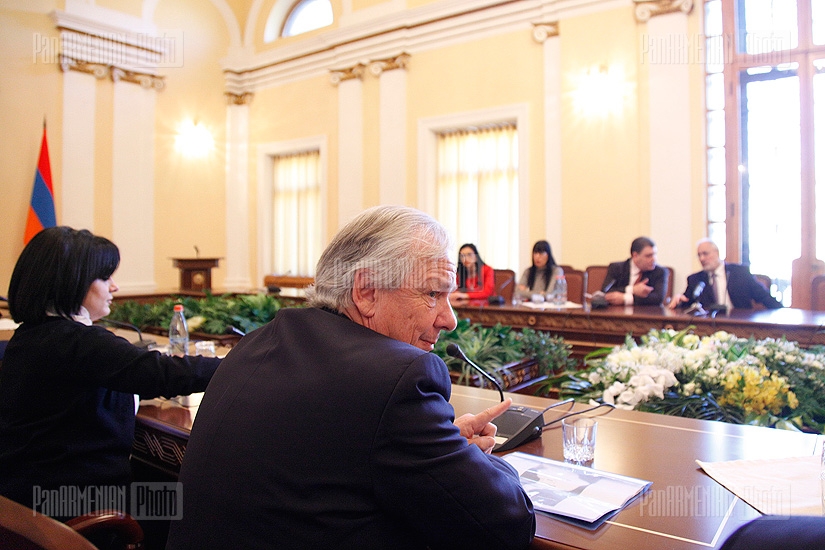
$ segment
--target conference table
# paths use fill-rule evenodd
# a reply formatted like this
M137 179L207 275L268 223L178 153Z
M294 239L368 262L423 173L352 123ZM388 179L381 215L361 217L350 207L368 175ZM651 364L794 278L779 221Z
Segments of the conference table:
M811 434L621 410L601 414L602 409L588 414L598 415L597 444L593 468L651 481L653 486L594 531L575 526L538 512L537 533L532 548L580 549L654 549L695 550L719 547L736 528L761 514L706 474L696 464L696 460L715 462L742 459L773 459L814 455L822 439ZM197 409L184 407L172 400L142 400L138 414L133 458L174 477L178 471ZM498 391L453 385L451 401L457 416L469 412L476 413L499 401ZM560 423L548 425L539 438L519 446L513 450L563 461ZM510 393L515 403L543 410L557 400ZM546 424L561 417L572 405L564 405L544 413ZM587 408L585 404L574 404L573 410Z
M623 344L628 335L638 338L653 329L669 329L681 330L691 327L692 331L701 336L712 334L717 331L725 331L745 338L752 337L759 339L784 337L803 346L825 345L825 312L787 308L773 310L759 309L748 310L740 309L699 316L689 314L682 310L671 310L663 306L612 306L602 309L594 309L587 304L561 308L537 304L491 305L485 300L453 302L456 315L487 327L499 324L519 329L526 327L562 336L580 356L596 349Z

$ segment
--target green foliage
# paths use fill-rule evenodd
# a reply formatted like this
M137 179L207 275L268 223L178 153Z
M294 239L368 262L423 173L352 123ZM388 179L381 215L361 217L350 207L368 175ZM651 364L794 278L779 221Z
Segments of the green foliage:
M485 327L466 319L459 319L456 329L451 332L442 334L433 351L444 360L450 370L461 373L459 384L476 373L462 361L447 355L446 348L451 343L457 344L468 358L501 381L500 367L527 359L535 359L539 365L539 374L547 374L572 368L575 363L570 357L571 347L560 337L526 328L516 332L511 327L498 324L492 327Z
M183 304L190 331L216 335L225 334L230 325L244 332L249 332L269 322L283 305L278 299L269 294L241 295L236 296L226 295L217 296L207 293L205 297L177 296L161 299L150 304L142 304L132 300L113 304L109 319L129 322L143 329L154 328L165 328L169 325L175 304Z
M530 328L523 328L521 334L522 350L527 357L532 357L537 361L539 368L539 373L543 375L553 375L575 368L576 362L571 356L572 345L566 343L561 336L553 336L546 332L536 331Z

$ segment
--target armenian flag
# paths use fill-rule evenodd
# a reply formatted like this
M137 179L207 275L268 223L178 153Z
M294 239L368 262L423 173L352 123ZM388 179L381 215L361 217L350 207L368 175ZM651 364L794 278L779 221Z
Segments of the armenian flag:
M28 243L32 237L45 228L56 226L56 220L53 189L47 141L46 126L44 121L43 133L40 152L27 219L24 237L24 244Z

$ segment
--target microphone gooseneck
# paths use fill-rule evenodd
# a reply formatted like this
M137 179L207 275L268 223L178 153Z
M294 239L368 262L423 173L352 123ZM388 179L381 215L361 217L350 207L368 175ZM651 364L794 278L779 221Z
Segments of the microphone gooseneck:
M99 319L100 322L123 328L127 328L138 333L139 341L133 344L145 350L157 343L153 340L144 340L141 330L135 325L131 323L104 318Z
M502 388L498 382L492 376L477 365L468 359L464 353L458 345L454 343L447 344L446 350L447 354L463 361L492 383L497 389L500 395L501 401L504 401L504 397Z

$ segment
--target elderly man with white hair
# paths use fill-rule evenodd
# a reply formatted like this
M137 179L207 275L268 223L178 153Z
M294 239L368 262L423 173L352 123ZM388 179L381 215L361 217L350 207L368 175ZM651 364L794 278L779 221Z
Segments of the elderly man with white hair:
M195 421L180 474L183 490L183 518L172 524L167 549L236 548L526 548L536 532L532 503L522 488L515 470L493 454L495 427L491 421L509 407L510 399L481 413L456 419L449 403L451 384L445 363L431 351L441 332L457 326L448 296L455 288L455 265L451 258L451 243L444 228L429 216L411 208L386 206L367 210L341 230L321 256L306 308L282 309L271 323L244 337L225 359L208 388Z

